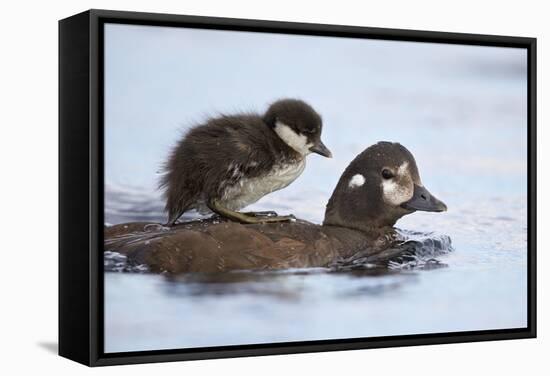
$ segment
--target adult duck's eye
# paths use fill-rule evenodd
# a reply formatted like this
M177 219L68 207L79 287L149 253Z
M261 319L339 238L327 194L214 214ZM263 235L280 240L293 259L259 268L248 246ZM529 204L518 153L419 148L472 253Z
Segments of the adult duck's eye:
M381 174L384 179L390 179L394 176L392 172L388 169L384 168L386 169L383 169Z

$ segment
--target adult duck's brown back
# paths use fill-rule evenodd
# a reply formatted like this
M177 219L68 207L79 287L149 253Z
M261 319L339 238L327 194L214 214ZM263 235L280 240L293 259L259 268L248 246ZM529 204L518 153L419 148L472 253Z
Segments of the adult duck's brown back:
M303 221L273 224L242 224L217 218L185 223L169 228L156 224L137 222L112 226L105 229L105 251L117 251L127 256L130 263L147 265L151 271L175 273L190 272L216 272L243 269L274 269L316 267L325 267L340 259L348 257L359 249L369 249L373 255L386 247L384 241L371 241L360 231L340 227L322 226Z

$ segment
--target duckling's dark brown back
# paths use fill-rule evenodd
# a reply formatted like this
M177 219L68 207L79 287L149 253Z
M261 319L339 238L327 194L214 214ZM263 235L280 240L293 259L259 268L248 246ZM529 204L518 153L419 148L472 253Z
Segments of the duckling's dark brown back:
M211 119L204 124L194 127L180 139L170 155L165 165L165 173L161 180L160 187L164 189L166 201L166 209L169 214L169 224L174 223L181 214L190 209L193 204L205 198L213 198L221 196L225 187L233 185L244 175L248 178L259 176L262 172L271 170L275 162L275 158L283 151L287 153L293 153L256 114L227 116Z

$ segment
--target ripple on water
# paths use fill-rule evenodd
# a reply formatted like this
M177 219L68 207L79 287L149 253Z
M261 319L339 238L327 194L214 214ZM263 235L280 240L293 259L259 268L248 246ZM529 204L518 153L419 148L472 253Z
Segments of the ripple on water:
M120 253L111 251L104 251L104 271L109 272L120 272L143 273L150 271L147 266L142 264L138 265L133 265L129 263L126 256Z

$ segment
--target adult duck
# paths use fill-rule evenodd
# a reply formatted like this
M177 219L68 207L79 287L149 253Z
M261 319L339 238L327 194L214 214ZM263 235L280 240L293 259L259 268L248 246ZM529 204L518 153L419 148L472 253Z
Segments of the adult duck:
M323 225L318 225L302 220L286 223L243 224L220 218L213 218L183 223L169 228L158 224L139 222L120 224L104 228L104 250L117 252L126 255L129 265L146 265L150 271L174 273L195 272L217 272L247 269L270 269L324 267L360 259L362 263L383 263L404 253L410 251L404 238L393 227L399 218L417 211L441 212L447 209L446 205L435 197L423 186L414 157L406 148L397 143L379 142L365 150L354 159L343 173L327 205Z

